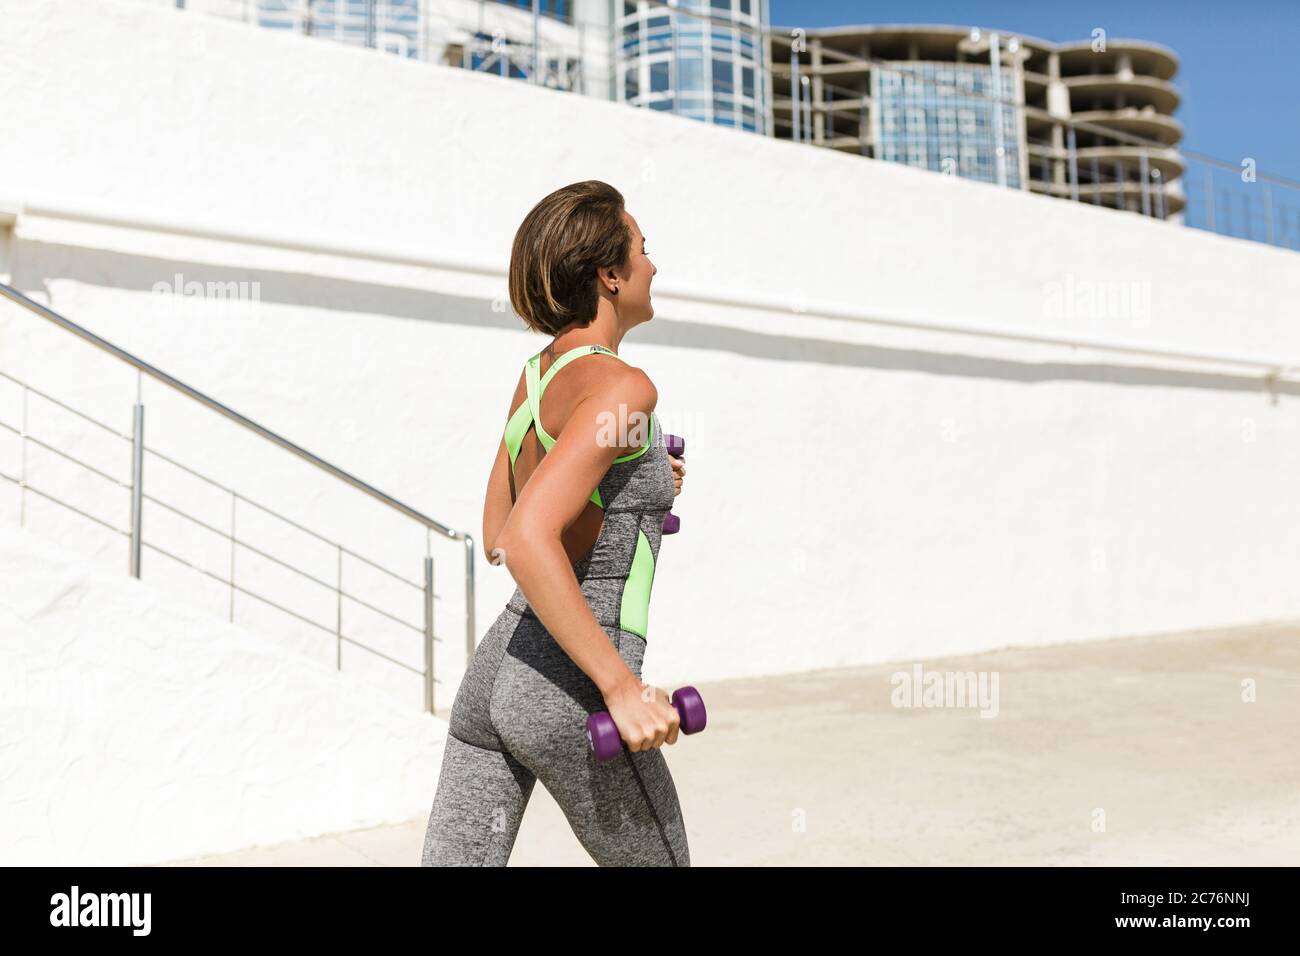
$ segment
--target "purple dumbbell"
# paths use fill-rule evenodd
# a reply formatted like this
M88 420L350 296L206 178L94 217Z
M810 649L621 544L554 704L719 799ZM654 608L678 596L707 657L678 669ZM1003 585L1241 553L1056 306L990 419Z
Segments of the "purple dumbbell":
M680 458L684 457L685 443L684 439L676 435L665 434L665 443L668 453L673 456ZM663 519L662 534L674 534L680 531L680 518L670 511Z
M592 714L587 718L586 727L588 741L596 760L603 763L611 760L618 756L624 745L616 725L608 711L601 711ZM672 705L679 715L679 728L682 733L695 734L705 729L707 719L705 707L701 695L694 687L686 686L675 691L671 698Z

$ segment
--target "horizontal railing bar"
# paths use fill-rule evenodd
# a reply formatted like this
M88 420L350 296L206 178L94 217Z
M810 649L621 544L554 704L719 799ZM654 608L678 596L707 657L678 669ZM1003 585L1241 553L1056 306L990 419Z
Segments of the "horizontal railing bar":
M143 546L170 558L239 592L254 598L330 635L345 641L422 676L424 672L344 635L338 634L335 629L320 624L259 594L221 577L172 553L149 542L142 542Z
M126 441L133 441L132 435L119 432L111 426L71 406L27 383L1 370L0 376L24 388L30 392L48 401L93 424L115 436Z
M101 519L82 510L42 490L38 487L0 471L0 477L31 492L78 514L110 530L129 538L130 532L118 528Z
M145 446L144 451L230 495L236 499L250 505L337 550L367 564L416 590L422 590L421 586L405 578L397 572L393 571L331 539L275 511L269 507L240 493L233 489L154 449Z
M348 555L358 560L391 577L398 582L418 591L423 591L423 586L407 579L398 573L393 571L378 564L370 559L356 553L343 546L339 546L343 553Z
M418 627L395 616L391 613L383 609L377 607L345 591L337 591L342 597L346 598L363 607L417 633L422 635L424 631L423 627Z
M216 480L209 477L155 449L145 446L144 451L230 495L236 499L250 505L306 534L310 535L333 549L342 548L342 544L311 529L240 493L234 489Z
M25 440L58 456L82 467L102 478L125 489L130 489L131 485L77 458L69 453L63 451L37 438L28 432L24 435L21 431L4 422L0 422L0 428L25 438Z
M423 670L413 667L386 654L378 650L353 639L345 635L338 635L341 640L386 660L419 676L423 676ZM443 683L435 676L433 680L435 684Z
M334 591L367 608L417 632L422 632L422 629L398 618L383 609L372 605L356 596L293 566L282 560L247 543L234 538L227 532L183 511L167 502L151 495L142 493L143 498L219 536L281 565L332 591ZM131 486L97 469L93 466L36 438L28 433L27 440L60 456L129 491ZM399 582L421 591L424 590L403 578L398 574L340 545L326 541L332 546L390 576ZM17 434L22 434L7 423L0 422L0 427ZM51 498L71 509L78 510L68 503ZM186 466L171 462L182 468ZM21 483L16 479L12 479L16 484ZM311 533L310 529L300 529ZM288 519L283 519L292 524Z
M46 319L144 373L266 439L412 519L445 536L457 540L465 540L467 536L403 503L216 400L35 301L8 285L0 282L0 294L30 311Z
M267 506L236 492L232 492L238 500L253 506L267 514L305 533L315 537L332 548L336 548L348 555L368 564L417 590L422 590L422 586L410 581L397 572L384 567L376 562L357 553L337 542L280 514Z
M144 450L154 456L268 514L368 565L415 590L423 590L420 585L409 580L398 573L276 512L272 509L250 498L155 449L145 446ZM37 438L30 432L25 433L0 419L0 427L85 468L106 479L128 490L131 486L83 461ZM122 439L132 441L134 436L118 433L109 426L46 394L22 381L0 370L0 376L60 406ZM183 517L189 518L215 532L220 531L157 499L150 499ZM378 613L387 613L375 608Z
M142 494L143 498L219 536L237 546L243 548L271 561L334 593L339 594L371 610L419 633L423 633L423 628L411 624L378 607L374 606L350 593L341 589L335 584L326 581L246 542L233 537L229 532L211 525L198 518L181 511L176 507L149 494Z
M142 449L147 453L224 492L238 497L238 493L233 489L216 480L209 477L157 450L145 444Z
M290 564L285 561L254 546L233 538L227 531L215 527L198 518L181 511L168 503L148 494L143 494L145 499L235 544L259 555L333 592L337 590L336 585L318 578L311 574Z
M176 509L167 503L148 495L142 495L148 500L229 540L241 547L256 553L361 606L399 625L419 634L423 634L423 628L412 624L383 609L376 606L345 590L340 589L244 542L233 539L228 534ZM13 483L124 536L129 538L130 532L118 528L50 494L31 484L0 471L0 477ZM207 571L199 566L146 541L142 544L167 555L193 569L203 572L227 585L232 585L229 581ZM244 590L236 584L235 589ZM283 608L288 613L295 613Z

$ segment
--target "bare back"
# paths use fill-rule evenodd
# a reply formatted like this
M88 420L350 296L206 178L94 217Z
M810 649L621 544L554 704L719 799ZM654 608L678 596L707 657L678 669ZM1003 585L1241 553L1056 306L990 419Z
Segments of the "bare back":
M617 358L593 356L560 369L548 385L539 401L538 412L544 431L550 436L558 437L577 406L609 376L622 374L627 367ZM578 518L563 531L562 542L570 562L575 563L590 553L603 525L603 509L589 500ZM546 454L534 425L530 423L514 463L512 497L514 501ZM512 412L528 400L525 374L521 372L510 406ZM552 354L542 353L538 374L544 376L556 359Z

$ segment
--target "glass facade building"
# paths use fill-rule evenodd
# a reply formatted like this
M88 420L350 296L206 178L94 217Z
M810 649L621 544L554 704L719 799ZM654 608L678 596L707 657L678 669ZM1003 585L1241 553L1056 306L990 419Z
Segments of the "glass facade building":
M997 182L997 139L995 122L993 70L989 65L945 62L894 62L871 71L871 95L877 106L878 129L874 131L878 158L988 182ZM1006 185L1020 188L1021 124L1018 107L1008 101L1018 81L1013 70L1003 66L1000 108Z
M324 38L355 45L373 47L405 57L418 58L421 9L421 0L314 0L310 4L298 0L257 0L255 15L260 26Z
M766 0L681 0L673 7L651 0L621 0L616 5L616 99L629 104L759 133L768 132L766 50L762 32L766 19Z
M452 16L452 7L441 9L427 0L285 0L255 0L257 22L260 26L282 29L356 45L374 47L414 59L420 56L420 35L422 19ZM541 0L539 7L542 15L566 24L574 22L574 0ZM533 0L490 0L531 14ZM485 45L492 43L492 35L484 33L480 35ZM524 71L516 67L507 75L524 76Z
M512 78L531 80L536 71L544 86L586 93L585 75L588 62L596 59L596 44L584 51L585 39L600 36L599 49L608 41L608 0L539 0L538 12L546 23L539 41L540 54L534 62L532 20L533 0L227 0L226 12L265 27L376 49L409 58L450 64ZM595 84L603 94L605 84Z

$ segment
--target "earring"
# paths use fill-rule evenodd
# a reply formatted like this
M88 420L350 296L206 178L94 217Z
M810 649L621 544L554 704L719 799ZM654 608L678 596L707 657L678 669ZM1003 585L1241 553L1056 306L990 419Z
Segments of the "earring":
M618 294L617 286L615 286L612 291L613 296Z

